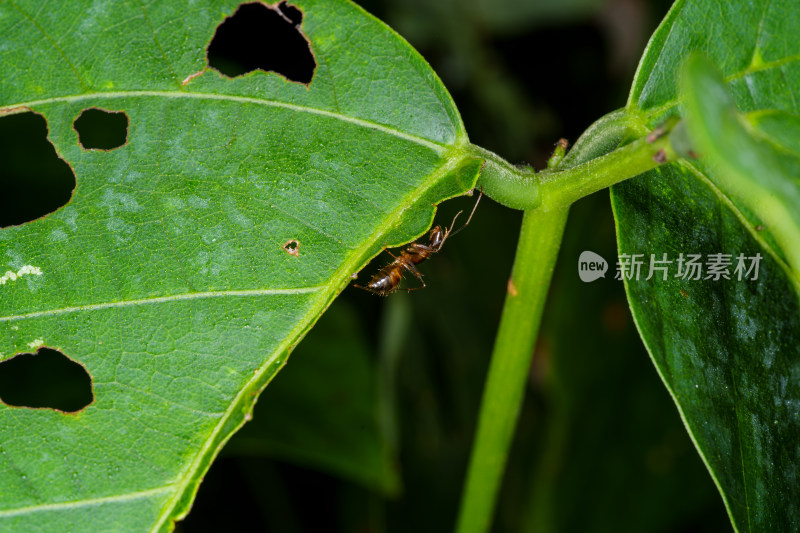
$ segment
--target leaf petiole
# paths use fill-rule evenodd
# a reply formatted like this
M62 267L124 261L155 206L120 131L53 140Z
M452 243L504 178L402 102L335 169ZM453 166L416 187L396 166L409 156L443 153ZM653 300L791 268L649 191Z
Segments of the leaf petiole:
M486 158L478 183L486 195L508 207L525 210L541 208L548 209L565 208L581 198L641 174L662 164L676 160L679 156L673 147L669 130L660 136L648 135L600 156L575 166L567 167L563 164L538 172L527 166L514 166L488 150L472 145L468 149L469 155ZM568 162L570 154L563 160Z

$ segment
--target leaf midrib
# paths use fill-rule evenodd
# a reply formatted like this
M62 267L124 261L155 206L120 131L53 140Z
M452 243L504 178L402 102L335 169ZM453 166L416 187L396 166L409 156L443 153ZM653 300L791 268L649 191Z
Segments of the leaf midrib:
M783 270L794 286L800 296L800 274L793 271L790 267L769 244L749 221L731 198L702 172L689 162L685 160L679 160L674 163L695 176L702 183L706 185L719 200L725 206L730 210L752 237L776 262ZM625 110L629 117L628 126L639 135L644 136L649 130L646 125L646 121L641 114L637 114L638 109L634 108L632 112L628 109Z
M297 112L313 114L327 117L353 124L366 129L376 130L401 139L421 145L439 154L449 149L450 144L441 143L415 135L375 122L324 109L267 99L242 96L210 93L173 91L141 91L123 91L84 93L73 95L68 95L4 105L0 107L0 116L16 112L20 112L41 106L59 103L71 103L86 100L131 98L145 97L166 98L180 98L213 100L260 105L283 108ZM463 130L457 128L455 144L461 144L466 140L466 135Z

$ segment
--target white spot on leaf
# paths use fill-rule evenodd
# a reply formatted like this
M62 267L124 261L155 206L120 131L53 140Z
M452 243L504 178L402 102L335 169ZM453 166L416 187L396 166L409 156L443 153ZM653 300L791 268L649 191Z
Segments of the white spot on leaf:
M58 229L53 230L48 237L48 242L62 242L68 239L68 236L64 230L60 228L56 228Z
M15 281L21 277L29 275L35 275L39 276L43 274L40 268L35 266L29 265L25 265L16 272L10 271L5 272L0 278L0 285L4 285L8 282L11 281L11 282Z
M28 347L32 349L37 348L43 345L45 340L41 339L35 339L35 340L29 343L28 342Z
M190 207L198 209L206 209L210 207L210 200L207 198L203 198L198 196L192 195L187 198L187 202Z

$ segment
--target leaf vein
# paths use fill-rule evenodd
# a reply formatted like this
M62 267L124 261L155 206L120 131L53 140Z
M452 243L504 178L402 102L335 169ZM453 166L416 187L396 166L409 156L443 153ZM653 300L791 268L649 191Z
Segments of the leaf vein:
M773 68L782 68L789 64L800 61L800 54L795 55L789 56L773 61L764 63L757 67L752 67L730 75L724 78L725 83L729 83L749 75ZM679 100L675 98L664 102L656 107L638 108L645 112L645 115L651 118L661 115L679 104ZM632 104L634 109L636 108L635 103Z
M143 16L144 20L152 35L153 41L158 49L167 67L172 74L173 79L178 86L181 86L181 81L169 60L164 50L148 17L144 6L140 0L137 0Z
M31 22L36 29L49 41L73 72L81 86L88 89L88 86L83 79L74 64L69 60L64 52L58 44L45 30L38 22L25 11L17 5L14 1L10 1L9 3Z
M380 131L389 135L421 145L439 154L445 152L449 146L372 121L318 108L261 98L209 93L135 90L133 91L97 92L74 95L68 95L11 104L0 106L0 114L13 110L60 103L71 103L85 100L105 98L111 99L120 98L152 97L167 98L191 98L244 103L282 108L302 113L314 114L350 123L360 127Z
M279 295L291 295L315 293L323 290L325 287L300 287L296 288L268 289L230 290L187 293L176 295L98 303L66 307L32 312L18 315L12 315L0 317L0 322L7 322L87 311L93 311L142 305L199 299L227 297L257 297Z
M146 498L168 492L173 489L174 484L168 484L160 487L118 495L78 500L47 504L41 504L9 509L0 510L0 519L37 512L56 511L95 506L111 503L133 501Z

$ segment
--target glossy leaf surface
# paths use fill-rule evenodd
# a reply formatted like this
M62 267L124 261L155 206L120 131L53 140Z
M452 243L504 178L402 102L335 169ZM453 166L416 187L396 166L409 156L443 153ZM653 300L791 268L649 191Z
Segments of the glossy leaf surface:
M257 394L282 367L289 352L358 269L385 245L411 240L429 227L437 201L470 190L481 162L461 156L466 137L457 112L443 86L422 59L391 30L346 1L298 1L302 31L317 61L309 86L261 70L233 79L206 68L205 50L217 26L238 7L235 2L174 3L76 1L55 4L0 2L0 115L31 111L47 119L49 140L75 173L77 186L69 203L45 217L0 230L0 271L13 273L0 287L0 359L51 346L84 366L92 378L94 403L75 414L0 405L0 530L163 531L187 511L204 472L222 445L248 417ZM129 124L126 145L110 150L83 150L72 122L90 107L125 113Z
M612 189L620 252L630 262L636 253L644 262L639 275L626 280L627 293L640 333L727 505L734 527L739 531L788 531L800 528L800 492L796 466L800 452L800 358L800 323L797 288L795 221L798 189L797 174L784 169L795 168L797 89L800 84L800 44L795 37L800 26L800 15L793 1L724 2L678 1L652 39L636 77L627 110L640 133L656 126L665 116L679 114L679 80L683 63L692 52L705 55L720 69L726 88L712 84L702 72L695 72L691 92L697 99L683 109L692 132L705 131L705 138L695 147L705 158L671 164ZM700 255L701 277L679 275L681 259L684 272L690 254ZM761 201L770 197L786 209L780 226L776 223L775 212ZM758 275L736 270L741 256L749 269L753 258L760 258ZM650 270L650 262L667 259L668 273ZM731 262L721 268L727 275L713 274L718 260ZM720 128L726 121L739 123L739 129ZM748 137L743 129L761 132Z

